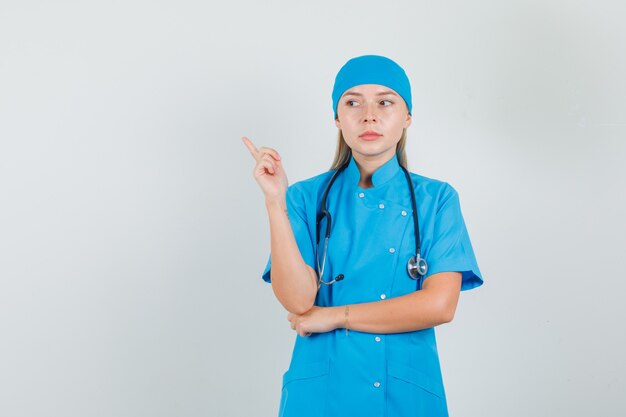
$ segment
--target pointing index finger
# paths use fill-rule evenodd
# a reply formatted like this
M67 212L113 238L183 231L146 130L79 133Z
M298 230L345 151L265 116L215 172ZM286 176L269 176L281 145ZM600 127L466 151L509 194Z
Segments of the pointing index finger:
M258 154L259 152L255 145L251 142L251 140L244 136L243 135L242 139L244 143L254 158L257 159Z

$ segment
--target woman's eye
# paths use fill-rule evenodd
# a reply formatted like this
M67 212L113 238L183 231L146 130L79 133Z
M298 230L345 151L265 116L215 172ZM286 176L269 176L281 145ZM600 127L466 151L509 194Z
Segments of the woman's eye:
M348 106L353 107L355 106L351 104L354 103L358 103L354 100L347 100L346 103ZM384 103L385 102L390 103L386 106L393 104L394 103L390 100L381 100L380 103Z

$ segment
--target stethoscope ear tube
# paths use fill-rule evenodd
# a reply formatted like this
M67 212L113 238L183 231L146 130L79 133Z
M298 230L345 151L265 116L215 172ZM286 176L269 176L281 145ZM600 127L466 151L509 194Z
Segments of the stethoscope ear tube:
M326 258L328 242L330 234L332 219L330 213L326 208L326 199L331 186L340 172L347 167L348 163L345 163L343 166L336 170L325 189L322 197L321 208L320 212L317 216L316 221L316 254L318 281L318 291L322 284L329 285L344 278L341 273L337 278L327 282L323 280L325 262ZM323 259L321 267L319 261L319 252L320 230L320 222L325 218L326 220L325 237L323 253Z

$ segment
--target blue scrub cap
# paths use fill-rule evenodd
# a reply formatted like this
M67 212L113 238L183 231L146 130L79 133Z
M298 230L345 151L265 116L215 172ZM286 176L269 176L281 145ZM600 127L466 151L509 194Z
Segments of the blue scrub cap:
M340 97L345 91L354 86L364 84L377 84L386 86L392 89L400 95L406 103L409 112L411 115L412 106L410 82L404 70L394 61L386 57L378 55L364 55L350 59L344 64L336 76L332 94L334 117L337 118L337 108Z

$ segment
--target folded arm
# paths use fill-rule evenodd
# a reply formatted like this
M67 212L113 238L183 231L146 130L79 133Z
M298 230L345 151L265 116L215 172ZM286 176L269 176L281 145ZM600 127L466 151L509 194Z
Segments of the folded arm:
M266 206L269 216L271 243L272 265L270 273L272 288L279 302L290 312L297 314L301 314L307 311L313 306L317 292L317 276L314 269L305 263L299 250L289 219L286 200L282 199L277 201L266 200Z
M373 302L369 302L349 305L348 328L358 331L376 333L393 333L413 331L436 326L453 320L460 292L462 274L458 272L442 272L431 275L423 283L422 290L417 291L401 296ZM336 328L345 328L345 306L327 307L332 310Z

